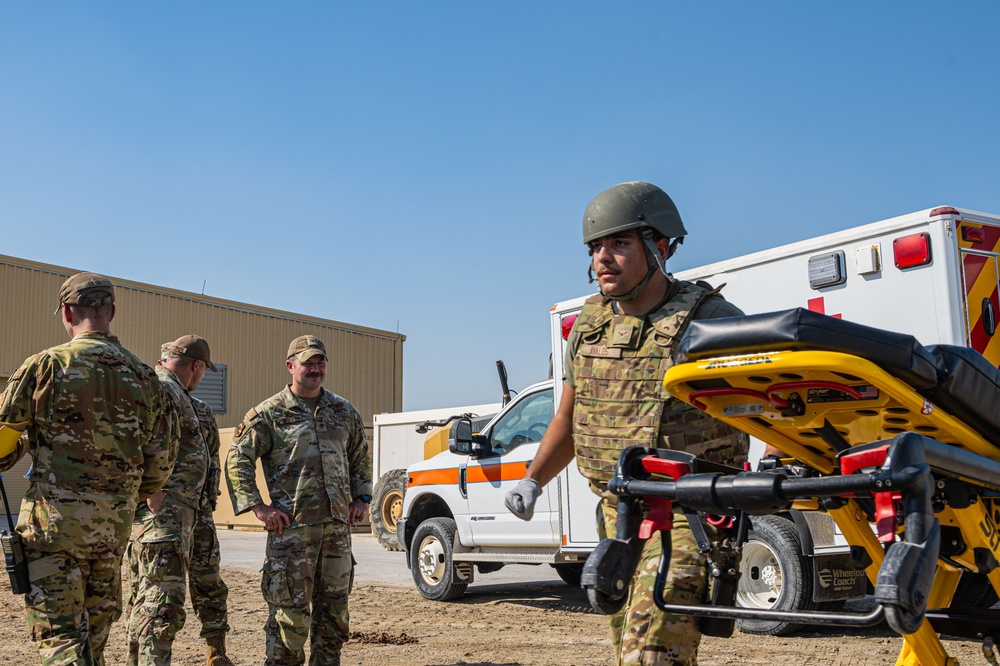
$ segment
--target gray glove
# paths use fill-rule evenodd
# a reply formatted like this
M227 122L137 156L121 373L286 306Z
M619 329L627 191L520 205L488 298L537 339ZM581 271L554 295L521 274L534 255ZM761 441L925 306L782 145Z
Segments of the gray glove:
M514 488L505 495L505 504L509 511L519 518L526 521L531 519L534 509L535 502L541 493L541 488L539 484L536 480L529 478L524 478Z

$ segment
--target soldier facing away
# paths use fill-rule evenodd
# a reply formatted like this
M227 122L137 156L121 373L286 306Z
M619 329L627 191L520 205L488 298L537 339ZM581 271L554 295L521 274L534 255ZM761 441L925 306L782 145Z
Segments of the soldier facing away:
M0 470L10 469L26 451L32 456L32 466L17 528L25 542L31 585L25 599L27 616L43 665L104 664L103 653L112 622L120 615L120 561L126 545L137 502L153 495L169 478L176 454L175 419L154 371L125 349L109 329L115 313L115 289L107 277L81 272L65 280L59 293L59 313L70 341L29 357L10 379L0 399L0 422L26 424L26 432L11 455L0 461Z
M267 666L304 664L306 640L310 640L310 665L339 665L342 644L349 638L348 598L353 578L350 526L364 518L371 498L371 459L361 416L348 401L321 387L327 370L327 354L322 341L307 334L292 341L285 361L292 381L285 389L251 409L237 429L226 462L227 481L236 514L251 511L269 530L261 586L270 613L265 626ZM265 505L256 485L255 464L260 458L272 505Z
M743 314L708 285L675 280L664 265L687 233L672 199L657 186L634 182L617 185L598 194L584 212L583 235L600 292L587 300L567 340L563 393L558 408L526 476L506 497L507 507L518 517L529 519L542 487L575 458L581 474L589 479L592 490L604 498L601 505L607 535L615 535L617 498L606 489L621 450L632 445L682 450L715 462L738 466L746 457L748 442L746 436L670 396L661 385L666 371L673 363L673 351L691 320ZM696 618L667 614L656 608L652 595L662 545L658 534L647 540L623 609L610 618L616 664L694 664L700 639ZM673 546L664 598L669 603L699 603L705 594L707 579L706 558L700 553L683 511L674 513Z
M128 630L130 666L170 664L173 640L185 623L185 578L190 580L192 603L202 623L202 637L207 640L208 666L231 666L232 662L225 656L225 635L228 630L226 604L228 590L219 573L219 546L212 513L219 493L218 430L211 407L189 394L199 385L207 370L215 371L207 341L196 335L186 335L161 347L162 356L156 367L156 374L173 404L180 425L178 454L174 469L167 484L137 508L128 555L132 584Z

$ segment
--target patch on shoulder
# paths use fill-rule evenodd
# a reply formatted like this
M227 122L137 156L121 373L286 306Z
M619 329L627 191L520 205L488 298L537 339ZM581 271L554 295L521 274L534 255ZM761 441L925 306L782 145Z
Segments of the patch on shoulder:
M23 365L18 368L18 370L9 378L8 382L12 383L18 381L25 375L26 371L26 367L27 366Z
M243 421L238 425L234 433L234 440L239 440L241 437L255 421L259 420L260 416L255 407L253 408L246 413Z

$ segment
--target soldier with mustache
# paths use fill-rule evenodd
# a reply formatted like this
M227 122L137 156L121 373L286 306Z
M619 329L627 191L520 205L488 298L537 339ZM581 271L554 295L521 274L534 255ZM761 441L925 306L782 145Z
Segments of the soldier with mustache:
M371 457L361 416L347 400L323 388L328 359L325 347L317 337L304 334L291 342L285 362L292 381L285 389L249 411L237 429L226 462L227 481L236 514L252 511L269 531L261 587L270 612L265 626L267 666L304 664L306 641L310 641L310 665L340 665L341 646L349 639L348 596L353 578L350 527L364 518L371 498ZM272 504L264 504L255 482L255 464L260 459Z

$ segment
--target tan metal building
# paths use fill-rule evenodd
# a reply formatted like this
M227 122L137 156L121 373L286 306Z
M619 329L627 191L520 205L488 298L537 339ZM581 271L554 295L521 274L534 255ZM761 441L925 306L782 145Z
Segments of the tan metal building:
M402 407L402 368L404 335L397 333L181 291L109 276L116 287L117 312L111 328L127 348L151 366L158 359L160 344L194 332L210 341L213 362L222 367L219 373L208 372L196 394L214 407L220 428L235 427L250 408L280 390L289 380L284 363L288 345L296 335L314 334L324 341L330 357L325 387L351 401L363 416L369 435L375 413L400 411ZM68 276L87 268L73 269L0 255L0 332L0 381L5 382L28 356L68 339L58 317L54 315L59 287ZM17 467L2 475L15 512L26 485L21 479L29 462L23 459Z

